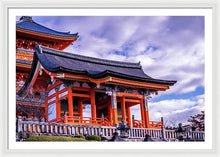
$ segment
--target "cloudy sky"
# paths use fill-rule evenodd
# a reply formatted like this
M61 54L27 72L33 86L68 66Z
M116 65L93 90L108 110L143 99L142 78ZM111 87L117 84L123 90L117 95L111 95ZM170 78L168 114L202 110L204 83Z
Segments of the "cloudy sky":
M162 116L167 125L176 125L180 122L186 122L189 116L199 113L202 110L204 110L204 17L200 16L141 16L119 16L115 17L107 16L70 16L66 17L58 16L37 16L32 18L38 23L58 31L75 33L79 32L79 39L65 50L70 52L83 55L115 60L131 62L140 62L146 74L154 78L170 80L178 80L175 85L165 92L161 92L157 95L152 95L152 98L149 102L149 108L150 120L155 121L159 121ZM138 105L132 108L132 114L134 114L136 119L140 119L140 110ZM90 108L89 105L83 114L87 115Z

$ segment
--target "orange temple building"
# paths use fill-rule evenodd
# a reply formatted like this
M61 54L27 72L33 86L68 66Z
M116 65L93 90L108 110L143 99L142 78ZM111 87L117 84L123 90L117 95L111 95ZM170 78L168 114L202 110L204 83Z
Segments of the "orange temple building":
M28 76L30 71L33 57L33 53L35 50L36 42L39 44L56 49L63 50L76 40L78 37L77 33L73 34L61 32L56 31L43 26L33 21L32 17L28 16L22 16L18 22L17 20L16 27L16 92L18 92L24 84ZM34 117L40 114L35 111L44 112L45 102L42 98L44 96L44 92L39 91L35 90L35 97L31 96L30 98L26 98L24 99L16 95L16 114L22 116L30 117L30 116Z
M78 34L73 34L58 32L40 25L34 22L31 17L22 17L17 24L17 34L16 45L17 51L16 56L17 62L16 67L17 69L16 74L17 88L16 86L17 96L17 105L37 106L41 107L47 122L64 123L82 125L107 126L115 126L123 121L129 126L140 128L160 128L164 123L149 121L148 100L151 94L156 94L160 91L165 91L175 84L176 81L161 80L153 78L144 73L140 63L122 62L83 56L62 51L78 38ZM140 105L140 110L141 120L136 120L131 118L130 108L136 105ZM91 105L91 117L85 117L83 113L85 103ZM17 109L17 115L23 114L21 109ZM33 108L32 113L36 112Z

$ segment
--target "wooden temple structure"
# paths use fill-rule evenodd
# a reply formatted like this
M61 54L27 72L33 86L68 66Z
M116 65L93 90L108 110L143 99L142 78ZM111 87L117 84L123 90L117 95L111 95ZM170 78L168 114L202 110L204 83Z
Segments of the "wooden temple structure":
M61 51L77 39L78 34L61 33L50 29L35 23L30 17L22 17L20 22L17 23L17 72L16 74L18 86L17 91L17 97L21 101L21 105L28 98L42 100L42 104L47 122L62 123L82 125L107 126L115 126L123 121L130 126L140 128L161 128L162 122L154 122L149 120L148 101L150 94L157 94L158 91L164 91L168 89L176 83L176 81L161 80L153 78L144 73L140 63L121 62L84 56ZM136 120L131 118L130 108L136 105L140 105L140 110L141 120ZM85 117L83 113L85 103L91 105L91 117ZM35 103L29 103L28 106L33 106ZM22 86L18 83L22 81ZM30 50L23 50L25 49L32 49Z
M69 46L72 43L78 39L78 33L72 34L68 32L59 32L48 28L37 23L29 16L22 16L19 21L16 22L16 92L18 92L24 84L30 72L33 58L33 53L35 50L36 43L49 47L56 49L62 50ZM24 99L16 95L16 114L20 116L24 116L30 118L30 117L35 118L33 117L40 115L44 115L41 113L45 112L45 100L44 102L45 92L36 89L35 91L34 97L32 96ZM42 116L38 117L39 118Z

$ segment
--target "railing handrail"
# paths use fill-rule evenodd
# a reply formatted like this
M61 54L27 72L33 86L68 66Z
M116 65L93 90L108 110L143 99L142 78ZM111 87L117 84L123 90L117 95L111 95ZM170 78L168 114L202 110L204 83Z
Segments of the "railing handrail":
M111 126L111 122L105 117L100 118L84 117L70 116L66 116L65 114L65 116L54 119L48 122L66 123L80 124L83 125L98 125ZM79 122L74 122L74 121L78 121Z
M101 135L102 132L104 137L112 137L113 133L116 131L116 127L112 126L104 126L84 125L69 124L61 123L49 122L29 121L25 121L19 118L18 117L17 130L19 132L24 131L36 133L46 133L67 134L71 135L82 134L86 134L86 132L90 135ZM173 140L177 139L178 135L178 133L174 130L170 130L150 128L136 128L132 127L129 131L128 129L129 138L144 138L146 134L148 134L153 138L161 138ZM189 132L184 132L194 140L200 141L204 141L205 137L205 133L200 131L187 131Z

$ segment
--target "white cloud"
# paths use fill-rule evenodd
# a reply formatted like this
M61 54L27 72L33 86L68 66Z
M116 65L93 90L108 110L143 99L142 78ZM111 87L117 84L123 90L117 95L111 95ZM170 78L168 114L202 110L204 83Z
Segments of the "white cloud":
M166 125L171 125L171 123L175 123L176 125L181 122L182 123L187 123L187 119L191 116L196 114L203 110L204 110L204 95L199 95L199 96L189 99L179 99L165 100L158 102L149 102L149 110L150 120L160 120L161 115L163 118L164 116L164 120L166 123Z
M151 121L160 121L162 116L164 119L165 124L169 126L175 124L177 127L178 123L182 123L186 124L188 123L187 121L189 117L198 113L200 113L200 111L204 110L204 95L199 95L194 98L190 99L179 99L165 100L158 102L149 102L149 117ZM135 106L131 107L131 115L134 115L136 120L141 120L140 104Z

